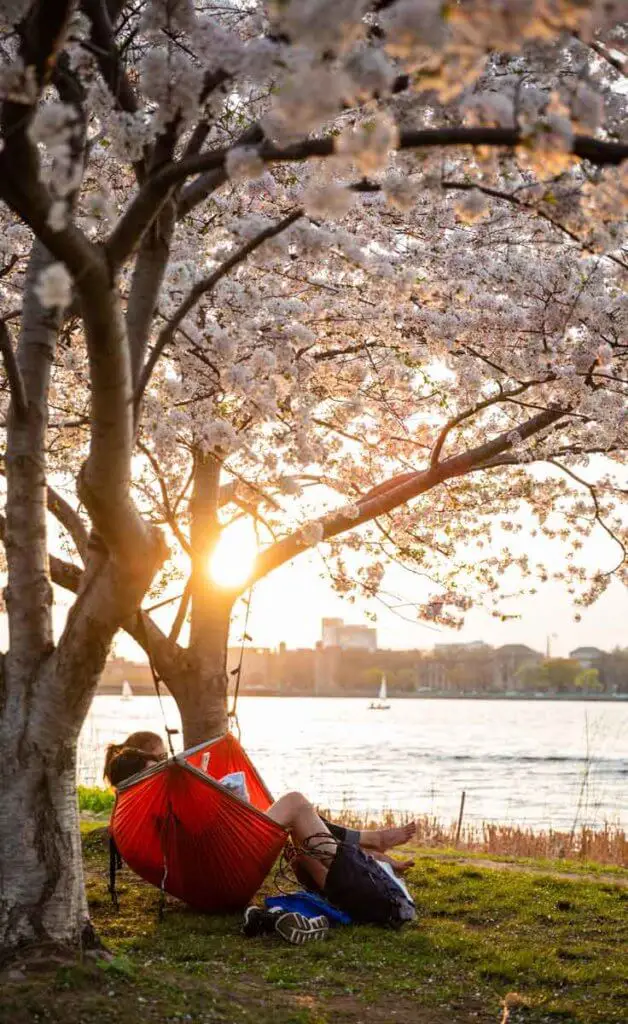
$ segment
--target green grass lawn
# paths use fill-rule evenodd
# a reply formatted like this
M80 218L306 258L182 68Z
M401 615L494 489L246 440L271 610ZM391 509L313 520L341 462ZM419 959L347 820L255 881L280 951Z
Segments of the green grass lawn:
M123 871L120 881L121 910L114 912L107 891L107 856L100 832L85 835L85 860L93 922L115 959L27 974L27 980L4 983L0 995L0 1020L9 1024L54 1021L83 1024L90 1022L224 1022L228 1024L358 1024L364 1022L411 1024L478 1024L508 1020L508 1024L622 1024L628 1019L628 888L605 881L556 879L549 874L491 870L420 856L410 878L418 909L417 922L397 933L368 927L335 929L327 942L295 949L274 938L246 939L240 935L238 917L215 918L194 914L175 901L168 901L163 922L158 922L158 893Z

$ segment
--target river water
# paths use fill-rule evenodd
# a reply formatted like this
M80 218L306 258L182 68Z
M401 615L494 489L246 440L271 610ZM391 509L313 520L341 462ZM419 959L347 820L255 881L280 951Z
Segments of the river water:
M433 814L447 822L457 815L462 790L466 791L465 820L510 823L535 828L570 829L575 823L598 827L607 822L628 828L628 703L559 701L393 699L387 711L370 710L367 700L355 698L281 698L243 697L238 704L242 741L274 795L293 789L301 790L315 802L335 812L346 808L375 813L389 810ZM104 747L139 728L165 731L157 697L95 697L79 743L79 782L100 785ZM162 699L169 727L181 724L173 699Z

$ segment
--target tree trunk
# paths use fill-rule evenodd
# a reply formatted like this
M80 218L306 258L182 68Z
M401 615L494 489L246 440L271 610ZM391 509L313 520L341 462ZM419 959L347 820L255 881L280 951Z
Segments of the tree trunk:
M33 684L33 680L13 680L13 685L0 691L0 852L0 959L30 945L72 948L77 951L96 941L90 925L84 888L76 791L76 752L77 730L68 728L64 712L45 699L46 683L41 677Z
M218 519L220 463L215 457L196 450L194 464L194 488L191 503L191 549L192 555L190 641L187 651L181 651L175 662L175 671L164 678L176 701L182 717L184 741L187 747L224 733L228 725L226 700L228 680L226 666L229 626L234 597L213 583L208 576L209 559L220 537L221 527Z
M181 715L184 744L189 747L226 732L228 723L227 710L227 654L231 605L221 601L222 595L217 595L217 601L211 605L211 612L206 604L204 615L205 631L201 648L182 651L167 673L163 673L164 681L175 699Z

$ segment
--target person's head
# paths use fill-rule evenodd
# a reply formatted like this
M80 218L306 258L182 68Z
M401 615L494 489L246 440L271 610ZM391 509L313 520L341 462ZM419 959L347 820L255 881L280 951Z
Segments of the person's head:
M140 731L130 734L123 742L109 744L106 752L104 770L104 777L112 786L117 786L126 779L144 770L151 765L165 758L167 754L163 741L158 734L148 731Z

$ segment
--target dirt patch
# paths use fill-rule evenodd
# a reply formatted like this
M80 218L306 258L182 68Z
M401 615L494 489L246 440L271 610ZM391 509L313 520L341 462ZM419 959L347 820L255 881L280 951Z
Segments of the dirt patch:
M487 1011L486 1007L470 1000L466 1005L459 1004L453 1005L445 1011L426 1006L419 996L412 1000L406 999L390 1001L383 1003L368 1003L356 996L340 996L328 1000L320 1007L334 1024L453 1024L496 1024L496 1015Z

